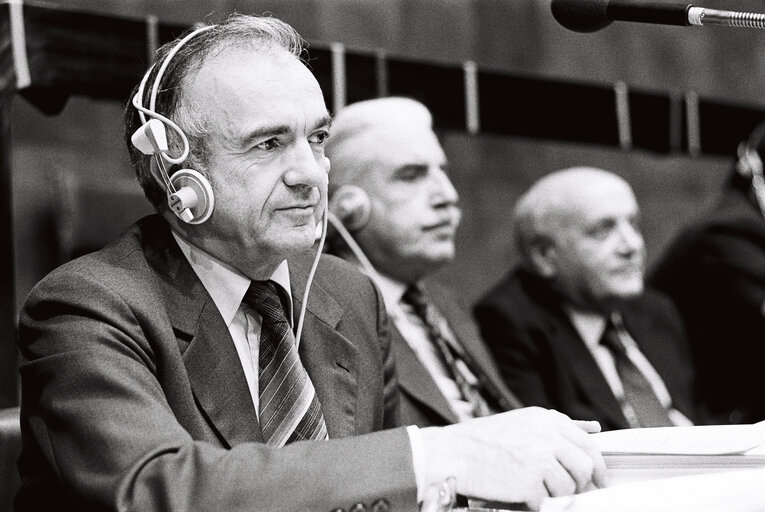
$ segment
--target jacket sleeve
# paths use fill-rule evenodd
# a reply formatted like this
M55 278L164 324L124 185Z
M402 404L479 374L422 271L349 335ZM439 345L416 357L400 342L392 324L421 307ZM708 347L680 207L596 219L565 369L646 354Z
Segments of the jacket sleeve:
M555 400L548 393L548 387L555 377L550 365L553 358L546 356L544 352L548 345L544 333L537 331L534 325L516 321L511 313L493 303L481 302L476 307L474 311L483 338L490 350L507 387L525 404L551 408L556 408Z
M35 289L26 302L20 321L23 455L20 467L24 483L16 506L21 510L83 509L100 510L290 511L348 509L356 503L371 504L380 499L388 500L393 510L414 510L417 502L408 436L401 428L356 437L318 442L299 442L277 450L257 443L243 443L228 449L217 443L199 440L179 423L174 400L168 400L166 385L157 375L173 374L172 369L158 367L168 362L155 356L148 329L172 330L170 325L150 325L142 317L152 304L128 304L121 293L83 269L56 272Z
M384 419L383 424L386 429L401 426L400 400L397 375L394 354L391 344L391 326L380 291L375 288L377 299L378 320L377 325L378 334L383 362L384 392Z

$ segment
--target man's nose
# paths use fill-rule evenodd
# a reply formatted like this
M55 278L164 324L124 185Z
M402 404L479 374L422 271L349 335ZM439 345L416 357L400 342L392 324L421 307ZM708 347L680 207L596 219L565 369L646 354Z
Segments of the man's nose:
M631 254L637 252L642 252L644 248L644 240L642 234L638 228L629 221L624 221L619 224L620 246L623 252Z
M291 187L303 186L308 187L315 187L325 182L328 169L326 161L323 154L316 153L310 144L306 141L300 143L296 143L289 157L288 169L284 175L284 180L287 185Z
M434 205L439 206L454 205L458 203L459 199L459 195L448 176L441 168L436 168L431 171L430 176L431 196Z

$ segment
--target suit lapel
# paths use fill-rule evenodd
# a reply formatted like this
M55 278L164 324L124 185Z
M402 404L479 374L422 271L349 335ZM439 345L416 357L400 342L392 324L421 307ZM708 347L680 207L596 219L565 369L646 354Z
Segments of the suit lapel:
M155 226L152 234L157 240L149 246L160 247L157 252L147 256L149 260L165 278L160 286L172 326L175 333L195 398L209 421L229 446L249 441L262 442L258 420L238 355L228 330L214 303L173 239L168 226L162 221L162 226Z
M616 425L627 427L627 422L621 411L621 407L592 355L584 342L569 321L564 317L564 323L554 334L551 341L558 345L557 349L565 352L568 356L560 358L570 363L570 371L583 394L588 400L592 408L598 411L602 417L607 417Z
M398 383L401 391L409 396L415 401L430 409L439 415L448 423L455 423L459 420L428 371L422 364L414 351L402 336L397 328L392 327L392 344L395 352Z
M213 301L209 298L202 309L195 334L184 355L184 360L195 397L221 435L232 445L250 441L263 442L257 416L236 349L228 331Z
M508 389L495 367L492 357L488 352L483 343L472 319L447 293L436 286L430 285L426 291L430 300L446 319L453 334L454 348L463 358L471 370L482 382L486 390L492 397L500 409L507 410L522 407L521 401Z
M342 316L342 310L336 300L315 280L311 286L299 349L300 358L313 384L320 402L330 438L347 437L356 434L355 416L357 407L358 351L357 347L336 330ZM289 261L296 328L311 260L315 253L310 253Z

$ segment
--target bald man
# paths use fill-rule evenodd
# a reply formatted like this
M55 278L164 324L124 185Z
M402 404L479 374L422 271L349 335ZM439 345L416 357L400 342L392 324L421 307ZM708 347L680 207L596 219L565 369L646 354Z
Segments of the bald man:
M571 416L599 420L604 429L681 425L688 425L695 416L692 395L692 378L682 325L672 304L657 292L644 289L645 244L638 225L639 209L631 188L622 178L608 171L584 166L557 171L540 179L518 201L513 216L516 244L522 262L511 272L476 305L475 312L483 336L492 351L508 386L527 404L555 408Z
M432 128L431 114L425 106L412 99L393 97L360 102L346 107L335 116L325 152L333 164L329 187L330 210L337 214L361 250L361 254L352 254L347 243L332 243L332 252L361 266L361 261L368 260L365 271L373 276L395 325L392 345L396 356L403 423L421 426L445 425L517 407L519 403L505 387L467 309L461 305L452 292L431 282L426 286L422 281L453 258L455 253L455 233L460 221L458 195L445 171L447 159Z

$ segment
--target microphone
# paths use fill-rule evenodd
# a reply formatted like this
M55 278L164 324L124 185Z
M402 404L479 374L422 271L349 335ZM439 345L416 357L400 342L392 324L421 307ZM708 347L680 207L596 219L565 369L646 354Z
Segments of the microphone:
M607 26L613 21L625 21L682 26L723 25L728 26L765 29L765 14L728 11L697 7L690 4L656 3L637 2L626 0L551 0L551 10L554 18L564 27L577 32L594 32Z

